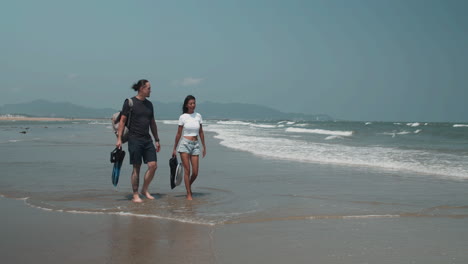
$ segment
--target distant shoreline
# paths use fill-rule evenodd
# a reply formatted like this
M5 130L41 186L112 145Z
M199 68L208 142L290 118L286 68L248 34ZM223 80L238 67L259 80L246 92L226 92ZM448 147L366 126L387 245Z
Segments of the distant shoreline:
M95 119L88 118L90 119L82 118L62 118L42 117L35 117L15 116L0 116L0 121L70 121L79 120L77 121L84 120L95 120Z

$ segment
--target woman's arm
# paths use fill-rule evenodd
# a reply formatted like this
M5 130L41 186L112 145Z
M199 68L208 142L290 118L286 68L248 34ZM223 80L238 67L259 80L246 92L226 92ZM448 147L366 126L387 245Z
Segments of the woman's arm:
M202 124L200 124L199 134L201 142L202 142L203 150L203 156L201 157L205 157L206 155L206 147L205 143L204 134L202 126Z
M176 156L177 152L176 149L182 134L183 128L184 127L179 125L178 128L176 135L175 140L173 151L173 156Z

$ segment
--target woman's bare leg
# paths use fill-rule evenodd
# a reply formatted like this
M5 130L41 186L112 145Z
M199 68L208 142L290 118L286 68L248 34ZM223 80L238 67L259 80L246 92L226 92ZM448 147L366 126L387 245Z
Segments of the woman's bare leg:
M180 154L183 166L184 166L184 181L187 193L187 200L192 200L192 195L190 179L190 155L187 153L181 152Z
M199 165L199 156L197 155L192 155L191 157L191 161L192 171L190 179L190 184L191 186L196 179L198 175Z

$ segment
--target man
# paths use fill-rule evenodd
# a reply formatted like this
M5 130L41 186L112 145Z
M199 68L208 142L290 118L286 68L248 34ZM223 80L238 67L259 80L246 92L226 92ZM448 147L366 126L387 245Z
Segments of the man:
M130 108L128 100L125 100L123 107L119 126L116 146L121 149L122 141L121 137L128 117L130 116L128 148L130 156L130 162L133 166L131 178L133 193L133 202L138 203L143 202L138 192L139 186L139 177L142 161L149 166L144 176L143 186L141 190L142 195L149 199L155 199L148 190L149 185L153 178L157 167L157 157L156 152L160 152L160 146L156 123L154 117L154 112L152 103L145 98L150 97L151 89L150 81L145 80L140 80L131 87L138 93L132 99L133 104ZM149 132L150 129L154 139L154 144Z

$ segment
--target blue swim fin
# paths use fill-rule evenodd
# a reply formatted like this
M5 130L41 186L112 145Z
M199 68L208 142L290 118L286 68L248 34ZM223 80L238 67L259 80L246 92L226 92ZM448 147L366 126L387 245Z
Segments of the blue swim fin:
M114 165L112 175L112 182L115 188L117 186L119 178L120 170L120 169L117 163L114 163Z
M125 156L125 151L121 150L123 149L115 148L111 153L110 158L110 162L113 163L114 163L112 174L112 182L115 187L117 186L119 178L120 172L121 167Z

